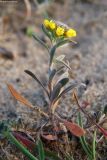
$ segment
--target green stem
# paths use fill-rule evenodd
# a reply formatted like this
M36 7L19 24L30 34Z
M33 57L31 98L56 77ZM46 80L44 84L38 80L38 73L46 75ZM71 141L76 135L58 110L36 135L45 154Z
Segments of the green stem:
M18 148L22 151L21 152L31 160L39 160L31 154L22 144L18 142L16 138L13 136L11 132L8 132L7 134L7 138L9 138L17 147Z

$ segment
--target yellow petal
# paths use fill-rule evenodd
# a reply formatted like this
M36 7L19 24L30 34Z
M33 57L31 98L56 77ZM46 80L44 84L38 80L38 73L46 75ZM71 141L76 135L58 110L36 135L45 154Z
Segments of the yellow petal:
M65 35L64 34L64 28L60 27L57 27L56 31L56 35L59 36Z
M75 30L73 29L69 29L66 33L66 37L70 38L71 37L76 37L76 35L77 35Z
M56 27L56 26L55 22L51 20L49 23L49 25L50 29L54 30Z
M43 25L44 23L44 25L47 29L49 26L50 21L47 19L45 19Z

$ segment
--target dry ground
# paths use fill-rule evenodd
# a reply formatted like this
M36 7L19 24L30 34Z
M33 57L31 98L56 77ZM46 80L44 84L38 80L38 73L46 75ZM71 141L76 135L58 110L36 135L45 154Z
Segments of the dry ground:
M107 106L107 41L107 7L106 0L101 3L100 1L95 2L91 3L77 1L73 1L67 0L64 5L58 2L50 5L52 6L47 6L49 14L55 18L55 19L60 20L68 24L76 29L78 33L77 39L75 40L79 43L75 46L65 46L59 50L58 54L65 54L69 60L72 68L76 74L75 80L79 81L84 82L87 86L86 90L79 89L79 95L80 99L87 100L90 104L92 109L89 111L95 110L99 110L103 109L106 104ZM30 20L25 20L25 24L22 24L23 18L20 20L17 15L8 11L1 10L0 25L2 25L3 16L6 15L7 17L9 12L10 14L10 19L6 27L5 33L1 33L0 38L0 47L3 47L12 52L15 58L9 60L1 56L0 57L0 120L9 118L10 120L15 119L16 121L20 118L24 119L24 121L30 125L34 122L34 117L37 118L36 114L31 112L25 107L20 104L15 102L11 96L7 88L6 83L10 83L21 93L26 97L35 105L42 106L46 107L46 102L42 91L35 81L34 81L24 73L24 69L28 69L39 75L39 76L45 85L46 81L48 64L48 55L44 49L36 42L30 37L25 34L24 30L30 24L43 39L44 37L39 28L39 27L42 22L43 18L43 14L44 8L40 12L36 9L33 8L33 15ZM70 97L68 97L66 102L63 102L62 107L62 114L70 116L73 110L68 109L72 106L71 102L69 101ZM17 13L17 9L13 12ZM65 109L65 103L67 104ZM23 13L23 10L20 11ZM70 110L69 114L67 113Z

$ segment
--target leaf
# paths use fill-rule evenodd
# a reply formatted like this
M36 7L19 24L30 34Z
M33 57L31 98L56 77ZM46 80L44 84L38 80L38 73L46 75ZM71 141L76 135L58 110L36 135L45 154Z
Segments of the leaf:
M19 93L15 90L11 84L7 84L9 90L13 97L20 102L27 106L31 108L33 108L32 104L26 99L19 94L21 93Z
M34 142L23 136L19 133L17 131L13 131L12 133L14 137L15 135L15 138L19 141L29 149L31 149L34 153L36 151L37 153L38 147ZM60 160L60 159L57 155L56 153L49 151L48 150L44 148L44 150L46 157L50 158L52 160Z
M92 148L93 156L93 160L96 160L96 129L94 132L93 141Z
M45 26L42 24L42 29L46 36L52 41L52 36L50 31L49 33L49 29L48 31Z
M49 77L48 86L50 90L51 93L52 90L52 82L54 77L56 73L56 69L53 69L50 74Z
M39 138L37 146L39 155L39 160L45 160L45 154L42 142Z
M107 137L107 130L106 130L103 128L99 126L100 127L97 126L104 136Z
M53 69L50 74L49 77L49 83L51 83L56 73L56 69Z
M49 53L49 49L47 45L34 33L32 33L33 38L37 40L41 45L45 47L48 51Z
M50 66L51 66L55 53L56 49L61 46L69 42L69 40L62 40L58 42L51 48L50 53Z
M51 151L45 150L45 153L46 157L51 158L48 160L61 160L58 155L58 153L55 153Z
M85 136L81 136L80 138L80 142L85 152L90 159L93 159L92 151L86 140ZM83 128L83 125L80 112L79 111L78 118L78 122L79 126Z
M58 81L59 84L60 82L63 88L69 81L69 78L65 77L66 78L62 78L62 79Z
M13 136L16 136L14 137L18 140L25 146L29 149L33 150L34 151L35 150L35 146L36 146L34 142L30 140L26 137L22 135L20 135L22 134L16 131L14 131L12 132Z
M50 98L51 102L53 102L58 96L60 92L62 87L67 84L67 83L69 80L69 78L64 78L60 80L56 85L53 90Z
M60 41L55 45L58 47L59 47L67 43L69 43L69 39L64 39Z
M52 91L50 99L51 103L53 102L56 97L57 99L57 97L59 94L62 87L62 85L63 84L59 83L53 88L53 91Z
M39 160L25 148L13 135L11 132L7 132L7 138L10 139L11 142L16 145L17 148L20 149L20 150L28 159L33 160Z
M74 123L64 120L64 124L70 132L74 135L78 137L83 136L85 133L84 128L83 130L80 126L73 122Z
M57 59L55 60L59 61L63 61L65 57L65 55L61 55L55 58Z
M47 90L42 83L37 77L37 76L32 73L31 71L27 70L25 70L25 74L26 73L36 80L39 84L39 86L40 84L48 96L49 98L49 94Z
M72 84L62 91L59 95L54 101L54 104L57 100L58 102L58 98L59 99L65 94L76 87L77 85L77 83L73 84Z

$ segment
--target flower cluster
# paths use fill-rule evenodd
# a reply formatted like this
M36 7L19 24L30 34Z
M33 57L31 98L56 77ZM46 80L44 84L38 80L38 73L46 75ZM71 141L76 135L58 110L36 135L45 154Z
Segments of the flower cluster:
M62 24L59 24L55 21L47 19L45 19L43 25L44 23L44 26L52 32L54 32L57 37L63 36L63 37L67 38L76 37L76 31L74 29L70 28L69 27Z

